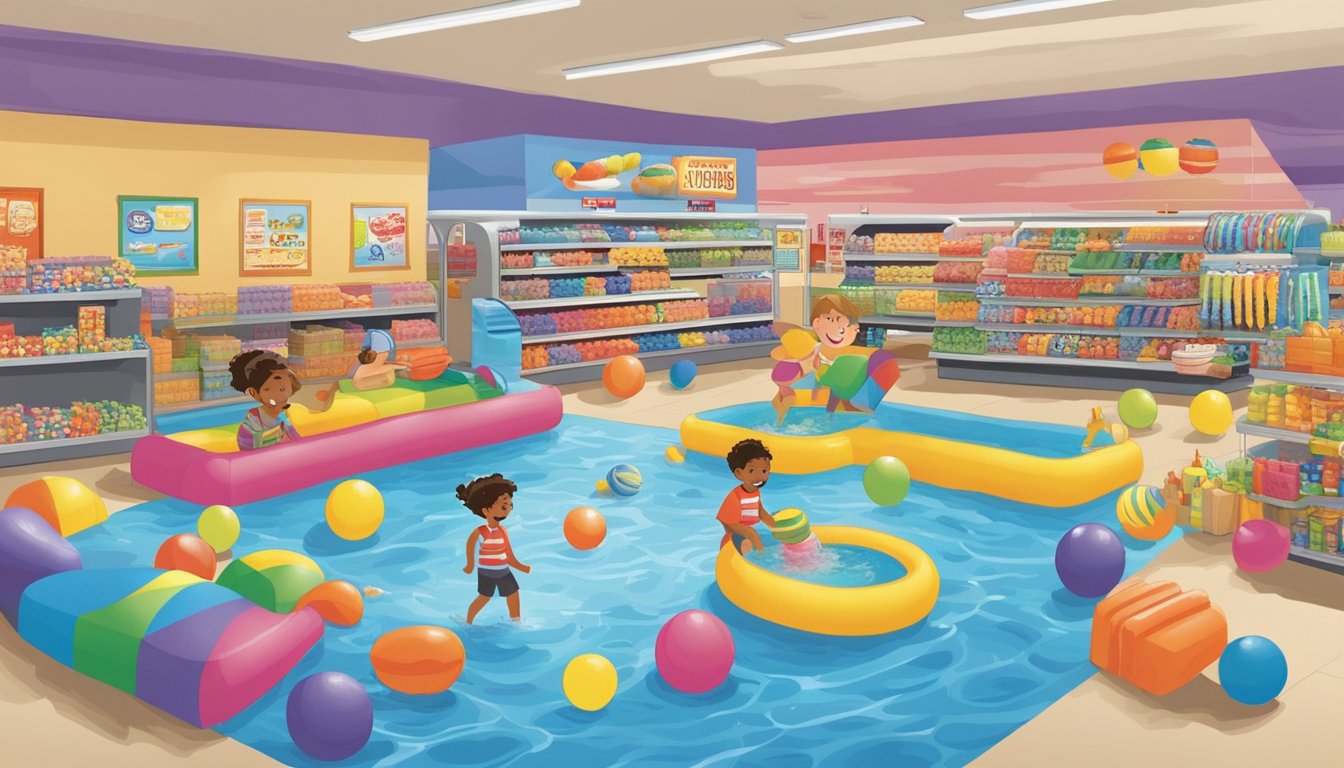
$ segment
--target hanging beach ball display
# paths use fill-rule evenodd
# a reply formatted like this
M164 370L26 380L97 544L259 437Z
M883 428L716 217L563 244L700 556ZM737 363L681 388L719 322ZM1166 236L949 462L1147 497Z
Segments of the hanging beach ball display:
M1187 173L1197 175L1210 173L1217 167L1219 159L1219 153L1216 145L1208 139L1194 138L1185 143L1179 152L1179 167Z
M1109 146L1102 152L1102 161L1106 171L1116 179L1123 180L1133 175L1139 169L1139 152L1131 144L1120 142Z
M1155 138L1144 142L1140 148L1139 153L1143 168L1152 176L1161 177L1175 173L1179 167L1179 152L1167 139Z

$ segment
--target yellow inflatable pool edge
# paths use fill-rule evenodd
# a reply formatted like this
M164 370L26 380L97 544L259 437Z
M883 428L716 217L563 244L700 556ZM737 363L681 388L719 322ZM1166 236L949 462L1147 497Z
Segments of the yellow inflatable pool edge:
M683 420L680 430L681 443L687 450L722 457L739 441L753 437L766 443L773 454L772 470L784 474L809 474L869 463L878 456L889 455L898 458L908 466L912 479L947 489L978 492L1019 502L1055 508L1078 506L1138 481L1143 471L1142 450L1132 441L1097 449L1075 457L1061 458L1040 457L986 446L912 434L861 427L821 436L795 436L770 434L702 419L693 415Z
M746 612L776 624L812 633L837 636L869 636L886 634L904 629L921 621L932 611L940 592L940 579L936 565L922 549L909 541L872 529L843 526L813 526L812 531L824 545L847 545L872 549L894 558L906 568L906 575L892 582L856 587L836 587L805 582L759 567L729 544L720 550L716 563L716 580L725 597Z

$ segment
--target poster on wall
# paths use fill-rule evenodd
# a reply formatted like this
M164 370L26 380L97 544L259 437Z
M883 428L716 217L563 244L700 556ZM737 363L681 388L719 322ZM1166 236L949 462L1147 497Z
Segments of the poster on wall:
M795 229L777 228L775 233L774 268L779 271L796 271L801 270L804 233L801 229Z
M351 209L351 269L361 271L396 270L409 269L407 241L407 204L398 204L353 203Z
M0 259L6 260L21 259L37 259L43 257L43 220L44 206L43 199L44 189L38 188L0 187Z
M118 255L130 261L139 274L158 276L199 275L198 198L150 196L118 196Z
M304 276L311 275L311 203L307 201L285 200L241 200L240 205L240 276Z

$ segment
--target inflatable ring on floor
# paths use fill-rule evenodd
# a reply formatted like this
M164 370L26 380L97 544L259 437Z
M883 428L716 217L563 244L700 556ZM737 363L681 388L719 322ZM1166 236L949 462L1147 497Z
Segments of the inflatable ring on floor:
M871 529L841 526L813 526L812 530L823 544L856 546L875 550L896 559L908 572L902 578L886 583L856 587L836 587L805 582L759 567L728 543L721 549L716 562L716 579L720 589L728 599L744 611L773 623L813 633L838 636L867 636L885 634L909 627L925 618L932 610L939 594L940 578L933 560L920 548L911 542Z

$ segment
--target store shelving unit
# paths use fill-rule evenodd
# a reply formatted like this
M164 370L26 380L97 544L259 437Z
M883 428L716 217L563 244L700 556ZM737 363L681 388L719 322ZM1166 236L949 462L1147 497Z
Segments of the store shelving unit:
M23 404L30 407L54 406L67 407L74 401L111 400L142 407L151 430L153 425L150 351L145 349L120 352L58 355L0 360L0 404ZM129 336L139 330L141 290L136 289L0 296L0 313L6 321L14 323L17 335L40 335L43 328L75 325L78 305L103 305L108 336ZM102 433L87 437L0 444L0 467L6 467L127 452L138 438L145 436L149 430Z
M503 257L508 254L583 251L598 254L600 260L614 248L660 248L669 253L691 249L771 248L775 257L775 229L798 229L802 242L798 266L806 275L807 255L805 216L757 214L471 211L429 211L428 219L438 242L443 243L440 259L446 265L449 245L469 245L476 251L474 269L453 271L445 266L445 275L463 280L462 297L446 301L444 315L449 347L457 360L471 359L471 298L500 298L515 314L542 310L577 310L592 306L612 307L706 298L710 279L769 279L771 283L771 311L644 325L527 335L522 340L525 347L630 338L644 334L713 331L767 325L780 318L779 284L776 264L700 266L619 266L607 263L578 266L503 267ZM617 242L500 243L500 232L521 228L598 224L640 226L720 225L740 221L759 231L759 236L730 239ZM647 269L669 272L670 289L621 294L522 300L503 299L501 281L506 278L601 277ZM705 363L759 357L774 345L774 341L706 345L639 353L647 369L665 368L679 358ZM606 358L524 369L523 375L552 384L599 378Z
M936 291L945 286L934 283L890 283L854 279L855 267L877 267L885 265L934 267L940 259L937 253L882 253L857 250L853 248L856 239L874 237L880 233L905 234L939 234L957 223L956 217L940 215L832 215L827 218L828 231L843 230L846 246L843 255L844 280L841 285L841 293L872 288L874 305L878 304L877 293L884 292L881 304L895 302L902 291ZM866 336L870 327L885 329L886 334L919 339L930 339L934 323L934 313L891 311L878 312L875 305L872 312L861 319L861 338Z
M171 327L183 331L208 328L239 328L250 326L281 323L290 324L345 319L363 319L437 315L438 307L435 303L411 305L274 314L244 314L195 318L174 318L153 320L152 325L156 331Z

